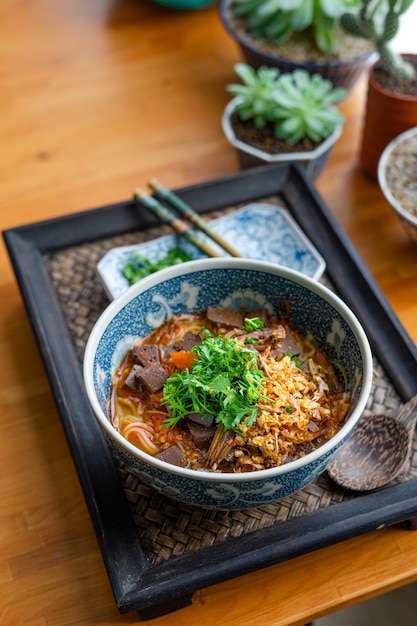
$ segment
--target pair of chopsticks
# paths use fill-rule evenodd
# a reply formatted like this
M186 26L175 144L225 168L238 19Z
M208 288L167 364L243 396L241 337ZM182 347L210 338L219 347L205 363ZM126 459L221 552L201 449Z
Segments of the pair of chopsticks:
M164 223L168 225L179 234L181 235L209 257L222 257L219 253L207 243L196 236L196 229L205 233L210 239L216 243L233 257L243 257L243 255L211 228L207 222L178 196L173 192L167 188L154 177L148 183L149 187L154 191L156 197L150 195L138 188L134 193L134 199L148 209ZM188 221L184 221L160 202L161 200L167 203Z

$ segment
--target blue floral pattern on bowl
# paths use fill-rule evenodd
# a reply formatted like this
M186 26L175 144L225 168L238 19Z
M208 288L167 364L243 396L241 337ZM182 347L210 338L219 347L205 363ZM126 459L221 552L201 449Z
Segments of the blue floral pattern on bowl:
M365 407L371 386L372 376L372 358L366 337L359 323L343 302L328 289L298 272L266 263L241 259L209 259L188 262L154 274L133 286L109 306L98 321L87 344L84 365L85 383L90 402L102 428L115 454L123 462L144 482L169 497L193 505L216 509L242 509L264 505L289 496L300 490L322 473L339 448L344 444ZM141 452L121 437L110 424L108 414L108 402L112 375L126 351L136 339L145 335L171 317L180 313L204 311L209 305L246 310L265 307L272 313L279 314L285 301L291 302L291 325L303 333L310 332L333 364L352 398L349 418L338 434L317 450L302 458L280 467L243 474L224 474L190 470L169 465Z
M229 215L210 221L211 227L226 240L235 246L245 257L255 259L268 261L294 269L316 280L321 277L325 269L325 261L294 220L286 209L275 205L260 203L253 203ZM171 248L178 247L193 258L205 258L204 254L183 238L177 235L170 235L141 244L112 248L100 261L97 268L100 277L110 298L116 298L130 286L122 273L122 268L131 261L137 253L154 262L165 257ZM226 252L201 232L201 239L208 242L216 250L224 256L228 256Z

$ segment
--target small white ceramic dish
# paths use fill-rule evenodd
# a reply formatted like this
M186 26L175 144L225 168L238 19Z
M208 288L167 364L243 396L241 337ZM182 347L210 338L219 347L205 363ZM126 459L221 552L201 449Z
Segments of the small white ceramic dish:
M248 258L267 261L293 269L317 281L322 275L326 266L325 261L286 209L279 206L262 203L253 203L229 215L210 221L210 225L215 231L232 244ZM114 299L123 293L130 285L122 273L122 268L132 260L137 253L154 262L165 257L171 248L178 247L195 259L204 258L204 254L183 238L176 235L170 235L140 244L113 248L99 262L97 270L110 299ZM211 246L227 257L228 254L201 232L201 239L209 242Z

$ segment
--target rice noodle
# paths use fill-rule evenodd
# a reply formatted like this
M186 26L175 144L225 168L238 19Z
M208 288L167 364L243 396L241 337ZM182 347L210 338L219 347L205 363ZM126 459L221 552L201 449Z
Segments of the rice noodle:
M126 439L133 443L149 454L154 455L162 450L154 443L153 439L155 434L154 430L150 424L144 422L138 418L137 418L132 421L125 422L122 427L123 435Z

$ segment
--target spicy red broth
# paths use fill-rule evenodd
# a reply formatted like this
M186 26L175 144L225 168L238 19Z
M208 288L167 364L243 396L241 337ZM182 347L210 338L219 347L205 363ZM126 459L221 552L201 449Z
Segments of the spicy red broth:
M175 316L130 348L113 377L110 400L111 420L116 429L131 443L143 451L169 463L197 470L225 472L246 472L278 466L304 456L325 443L341 429L349 407L349 399L327 358L309 338L301 336L285 323L271 318L265 310L248 313L209 307L205 314Z

